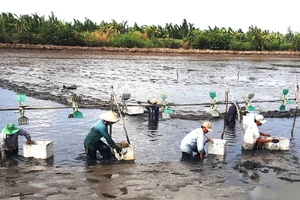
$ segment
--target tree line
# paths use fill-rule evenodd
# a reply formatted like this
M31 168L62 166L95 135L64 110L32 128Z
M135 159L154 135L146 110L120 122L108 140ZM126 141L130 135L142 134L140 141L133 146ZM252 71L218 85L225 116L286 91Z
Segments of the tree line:
M0 43L23 44L34 44L49 45L72 46L103 47L146 48L168 48L177 49L181 48L185 49L218 50L253 51L300 51L300 33L293 32L289 26L286 34L264 30L255 26L249 26L248 31L244 33L241 29L237 30L215 27L209 27L205 30L198 29L184 18L182 24L178 24L166 23L164 27L159 25L146 25L140 26L136 23L132 26L127 25L127 21L119 22L114 21L108 22L102 21L98 24L85 17L84 23L75 19L71 22L65 22L58 19L53 12L47 17L34 14L17 15L12 13L6 13L2 12L0 15Z

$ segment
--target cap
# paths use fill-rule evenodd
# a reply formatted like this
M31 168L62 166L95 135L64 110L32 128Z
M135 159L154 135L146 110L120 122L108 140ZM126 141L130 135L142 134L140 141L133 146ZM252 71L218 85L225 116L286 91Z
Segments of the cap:
M112 123L119 121L119 119L116 114L112 111L109 111L105 113L100 115L100 118L104 120L110 122L114 122Z
M259 114L260 115L256 115L255 118L255 120L261 122L259 123L263 124L267 121L264 119L264 116Z
M209 122L203 122L202 127L205 127L210 133L212 131L211 127L211 123Z
M150 102L152 103L150 104L156 104L157 102L157 100L156 99L152 99Z

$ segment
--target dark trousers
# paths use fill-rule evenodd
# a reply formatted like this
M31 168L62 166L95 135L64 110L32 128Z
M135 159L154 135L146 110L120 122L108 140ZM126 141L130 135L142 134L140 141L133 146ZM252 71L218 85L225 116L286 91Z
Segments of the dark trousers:
M12 149L11 151L4 150L4 152L0 153L1 155L0 156L2 160L6 160L6 159L15 155L18 155L18 146L16 149Z
M97 158L97 151L99 151L102 156L104 160L108 160L111 159L112 155L110 147L102 141L100 139L97 143L97 149L95 150L88 149L85 145L85 150L87 157L88 160L96 160Z

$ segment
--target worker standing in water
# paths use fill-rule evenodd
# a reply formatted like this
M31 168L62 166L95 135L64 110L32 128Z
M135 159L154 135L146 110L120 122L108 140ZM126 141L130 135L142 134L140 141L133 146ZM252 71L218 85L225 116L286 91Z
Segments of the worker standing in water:
M203 122L203 125L202 123L201 128L197 128L193 130L189 133L182 139L180 147L182 154L182 159L184 160L188 160L192 158L193 158L193 152L196 152L198 155L199 153L199 159L201 160L204 158L205 154L205 149L204 151L205 144L209 142L210 140L208 137L207 140L204 134L206 134L212 131L210 122Z
M110 160L112 157L112 153L110 147L116 150L117 153L119 153L123 150L119 147L118 147L111 137L108 132L108 126L111 126L119 120L117 116L114 112L110 111L100 115L101 119L94 124L90 130L84 141L84 144L85 150L88 160L96 160L97 158L96 154L98 150L102 156L104 160ZM108 145L104 143L100 138L104 137L108 144Z
M7 123L3 129L2 128L0 139L0 153L1 161L3 161L14 155L17 155L18 153L18 136L23 136L27 139L26 144L27 144L29 145L34 143L31 141L31 137L29 133L23 129L21 128L19 128L12 123Z
M258 127L267 122L266 121L263 115L259 114L254 117L254 122L247 126L244 136L242 147L245 150L252 150L257 148L260 149L262 148L263 143L270 142L274 143L278 143L280 141L277 139L266 139L263 137L269 137L272 135L265 133L261 132Z
M153 130L157 129L159 118L159 106L157 105L157 101L154 97L154 99L150 100L147 101L148 105L143 105L148 112L148 125L149 129ZM136 103L141 104L141 102L139 101Z

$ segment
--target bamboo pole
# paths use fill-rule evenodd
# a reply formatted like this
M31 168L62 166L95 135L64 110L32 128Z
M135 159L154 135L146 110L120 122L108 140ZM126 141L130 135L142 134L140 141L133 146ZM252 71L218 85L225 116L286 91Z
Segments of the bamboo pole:
M111 86L111 90L115 101L118 109L119 114L121 118L124 131L125 131L126 137L128 144L130 144L130 140L129 139L127 130L125 126L125 121L123 117L122 116L121 110L120 109L119 104L117 100L116 96L113 90L113 86Z
M291 139L294 139L294 134L293 136L295 124L297 115L298 108L299 102L299 89L298 80L295 74L295 96L296 102L295 102L296 104L294 117L291 133Z
M52 109L59 109L72 108L72 106L63 106L45 107L30 107L28 106L24 108L27 110L35 110ZM192 104L175 104L175 103L170 106L173 106L177 107L184 106L211 106L211 103L198 103ZM100 108L104 106L102 105L81 105L83 106L78 106L78 108ZM283 100L253 100L252 103L269 102L280 102ZM6 111L19 110L19 108L0 108L0 111ZM226 104L226 103L222 101L220 102L215 102L218 104ZM137 106L139 105L133 104L127 104L127 106ZM156 104L159 106L161 106L161 104ZM291 100L297 100L295 99L288 99Z
M229 93L228 89L225 94L225 98L226 106L225 110L224 119L223 131L221 137L221 139L223 139L225 131L226 123L227 112L228 106L228 91Z

